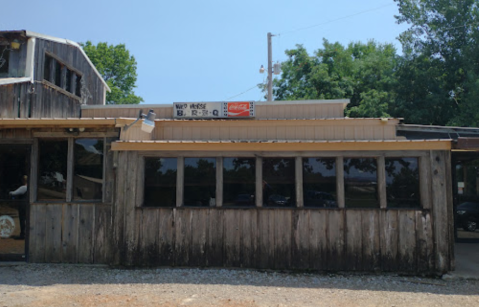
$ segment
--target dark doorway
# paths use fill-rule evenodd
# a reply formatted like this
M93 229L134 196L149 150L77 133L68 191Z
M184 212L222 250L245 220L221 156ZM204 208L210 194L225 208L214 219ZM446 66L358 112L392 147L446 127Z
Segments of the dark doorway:
M29 210L28 193L28 185L30 170L30 145L12 145L0 144L0 261L25 261L28 233L28 214Z
M452 153L453 194L454 196L454 226L456 241L459 242L479 243L479 152L473 151L457 151Z

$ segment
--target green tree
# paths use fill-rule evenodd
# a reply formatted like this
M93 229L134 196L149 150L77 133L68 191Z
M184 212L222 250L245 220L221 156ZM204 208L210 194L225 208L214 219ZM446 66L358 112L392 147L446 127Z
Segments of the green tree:
M100 42L95 46L90 41L80 44L88 56L112 91L106 95L106 104L138 104L144 100L140 97L135 95L133 90L136 86L137 75L136 71L137 67L137 63L135 59L126 48L124 44L113 45L109 45L105 42Z
M379 44L373 41L364 44L359 42L350 44L346 47L337 42L333 43L323 39L323 47L315 52L314 56L310 56L302 45L297 45L296 49L285 51L289 59L282 63L282 74L280 79L274 80L274 95L276 100L336 99L349 98L351 101L346 114L353 117L363 117L388 116L389 105L395 98L393 90L395 82L394 70L397 62L396 50L391 44Z
M396 16L398 23L406 23L410 25L409 29L400 35L399 39L402 43L405 56L405 60L398 68L398 79L399 85L398 98L394 109L408 113L405 117L408 122L431 124L479 125L479 123L474 117L464 113L479 112L479 105L471 103L470 95L478 97L473 89L479 74L479 12L477 0L395 0L398 5L400 15ZM461 105L468 105L467 109Z

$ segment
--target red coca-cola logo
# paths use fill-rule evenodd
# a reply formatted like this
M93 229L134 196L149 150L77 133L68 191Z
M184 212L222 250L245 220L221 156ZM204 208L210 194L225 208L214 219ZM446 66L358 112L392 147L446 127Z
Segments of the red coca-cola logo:
M228 103L228 117L234 117L245 116L249 116L250 112L249 109L249 103L247 102L237 102L233 103Z

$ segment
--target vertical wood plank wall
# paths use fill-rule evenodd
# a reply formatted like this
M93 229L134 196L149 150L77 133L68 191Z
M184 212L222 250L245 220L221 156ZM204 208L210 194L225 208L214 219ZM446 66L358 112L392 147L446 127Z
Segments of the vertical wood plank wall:
M111 205L97 204L60 204L56 203L46 204L41 204L37 203L30 206L29 249L28 262L77 263L110 263L111 259Z
M92 97L87 102L88 105L103 104L104 93L105 89L103 84L99 77L94 73L93 69L77 48L70 45L63 44L37 38L35 46L35 65L34 69L35 75L35 83L28 82L4 85L0 86L0 118L57 118L80 117L81 109L80 101L70 97L60 92L49 86L42 84L44 69L45 52L48 51L62 59L63 63L83 73L82 78L84 79L86 88Z
M329 271L339 270L424 272L441 274L453 269L452 201L450 195L450 153L446 151L431 151L421 161L431 164L431 177L424 182L430 182L431 208L415 209L350 209L260 208L243 209L219 208L147 208L135 207L135 192L142 187L137 186L137 167L139 156L137 152L120 152L117 174L117 196L113 211L113 263L136 266L215 266L265 268L272 269L311 269Z

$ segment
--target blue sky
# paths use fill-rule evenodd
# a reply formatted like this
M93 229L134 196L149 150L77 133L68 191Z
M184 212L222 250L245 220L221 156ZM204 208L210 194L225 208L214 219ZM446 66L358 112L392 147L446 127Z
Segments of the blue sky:
M398 14L397 7L393 0L297 0L293 1L249 0L235 1L205 0L199 1L187 0L165 1L86 0L78 1L52 0L22 0L3 0L0 6L0 30L16 30L23 29L80 42L90 40L94 43L105 42L112 44L124 43L137 60L138 68L137 95L142 96L147 104L169 104L174 102L264 100L264 96L257 87L241 95L237 95L266 80L265 74L259 74L260 65L267 66L267 32L281 35L273 37L273 61L285 60L284 50L295 48L295 44L303 44L310 53L322 47L322 38L347 44L353 41L366 42L372 38L378 42L395 44L400 54L401 49L396 37L406 29L406 25L397 25L394 16Z

